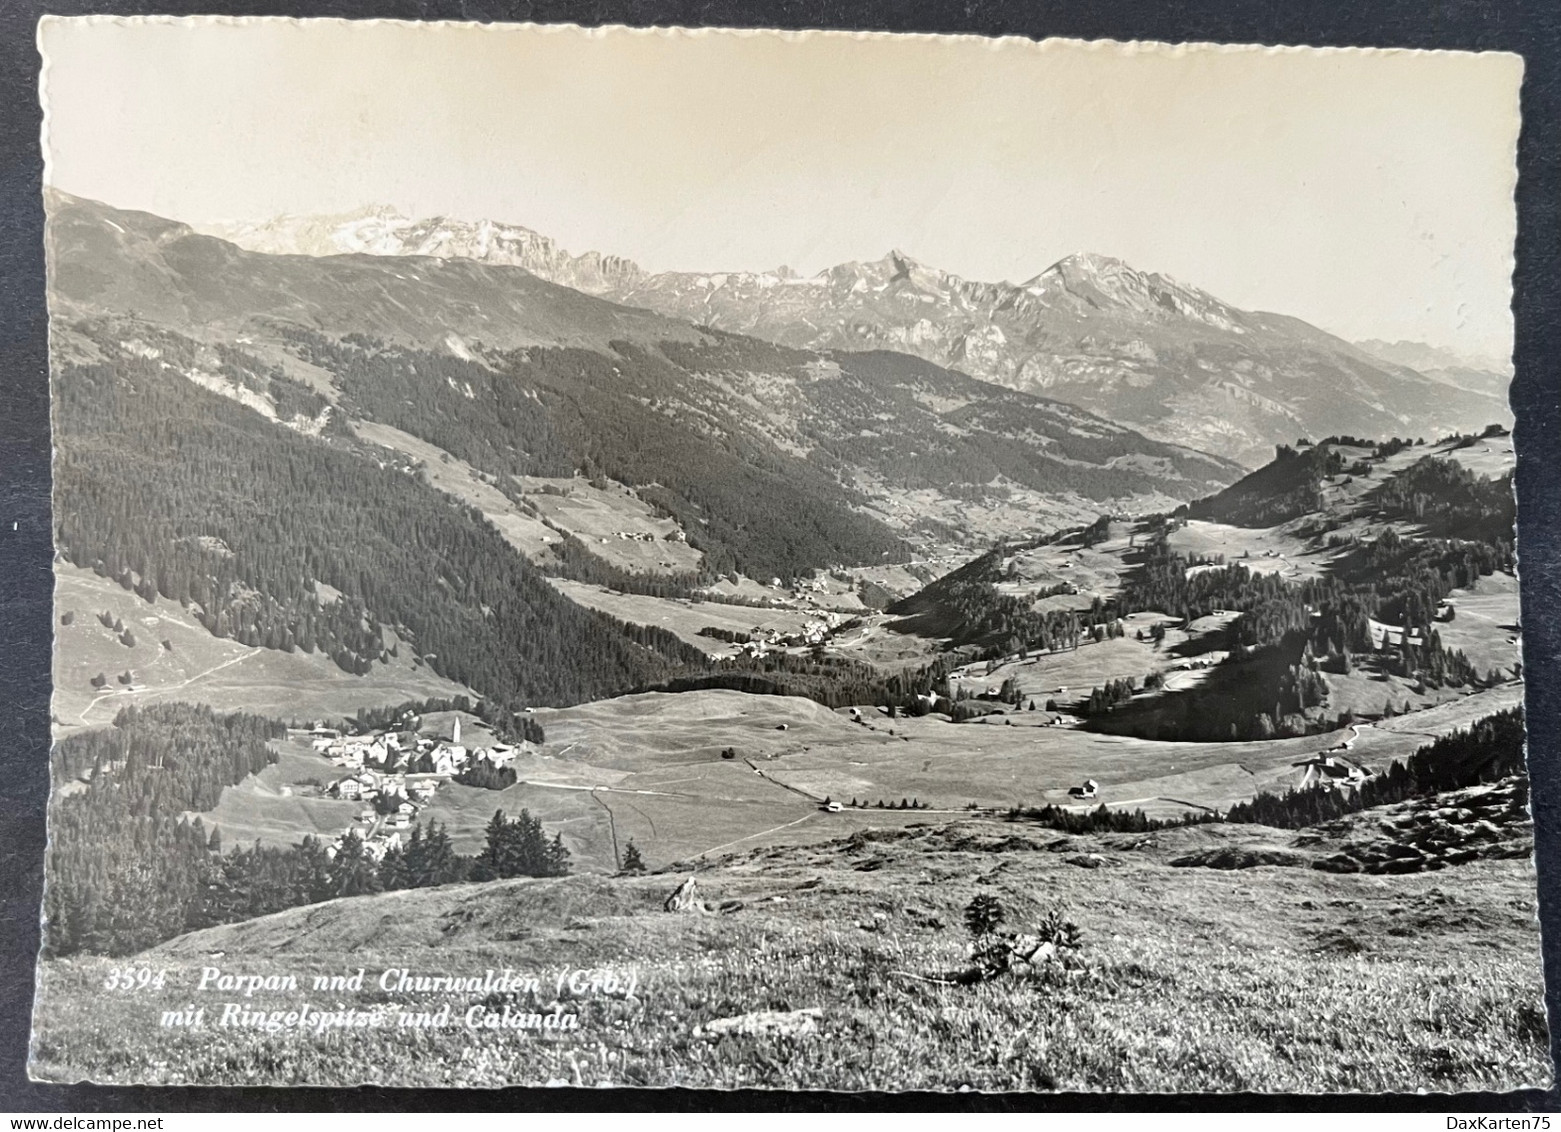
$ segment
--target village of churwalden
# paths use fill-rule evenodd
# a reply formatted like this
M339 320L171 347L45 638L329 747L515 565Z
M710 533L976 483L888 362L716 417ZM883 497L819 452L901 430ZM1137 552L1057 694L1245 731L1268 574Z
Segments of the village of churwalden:
M1550 1082L1524 733L1507 292L1498 274L1490 346L1450 316L1411 339L1422 280L1402 266L1372 305L1335 300L1387 252L1257 261L1261 239L1331 241L1348 217L1232 195L1223 207L1179 204L1173 120L1131 69L1192 63L1168 51L879 38L738 36L49 19L44 25L55 566L50 830L30 1074L48 1082L1152 1092L1502 1091ZM998 77L924 94L956 108L921 120L869 85L912 83L911 52L983 52L1004 83L1077 67L1122 93L1067 104L1123 123L1088 137L1142 140L1147 180L1049 135L1082 184L1137 184L1132 216L1070 205L1062 173L989 210L929 204L1008 167L1032 99L992 100ZM257 169L358 120L329 65L274 69L270 49L385 67L396 35L433 61L466 43L472 74L445 77L451 141L412 111L318 170L321 187L245 172L196 197L209 168ZM1364 55L1310 73L1307 53L1211 53L1202 81L1345 85ZM231 124L233 144L144 178L121 153L173 143L133 124L142 99L201 147L208 116ZM149 83L89 132L84 70L114 35ZM804 72L857 129L871 106L890 142L836 137L822 115L766 134ZM786 269L744 252L759 202L741 186L772 175L775 237L817 221ZM280 105L319 106L315 127L243 134L248 83L295 83ZM1339 113L1320 134L1280 133L1324 167L1351 114L1442 113L1430 96ZM552 197L527 187L590 157L597 127L622 146L621 180L579 177ZM490 213L411 185L460 146L471 163L427 185L495 186ZM588 61L609 50L683 69L618 88ZM849 255L899 214L894 192L928 176L917 224ZM1426 55L1425 66L1477 70L1516 106L1513 70ZM690 196L661 191L653 137L676 153ZM923 134L973 148L957 156L904 158ZM213 84L158 104L150 92L186 73ZM1511 189L1457 201L1506 222ZM474 94L489 69L536 102ZM752 143L753 159L707 168L699 155ZM379 149L401 154L407 177L375 181ZM1462 176L1484 159L1463 140L1444 148ZM1420 224L1435 228L1441 174L1429 174ZM861 169L797 185L817 158ZM1514 125L1497 120L1491 150L1509 161ZM1145 234L1163 191L1175 229ZM726 99L703 75L743 74ZM700 228L738 233L706 254Z

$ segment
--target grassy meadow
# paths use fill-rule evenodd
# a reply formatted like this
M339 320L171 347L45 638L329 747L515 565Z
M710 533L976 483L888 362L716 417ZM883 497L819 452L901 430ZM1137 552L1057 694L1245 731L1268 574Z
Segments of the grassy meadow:
M52 711L58 735L83 727L107 726L123 707L173 701L208 703L226 711L245 710L283 719L346 716L366 707L403 703L409 700L471 694L470 690L412 662L405 652L388 663L375 662L367 675L350 675L322 654L255 648L212 635L179 603L158 597L153 603L90 571L60 561L55 567L55 634ZM131 632L132 645L98 619L105 612ZM98 673L107 676L105 687L95 688L90 681ZM120 684L118 675L132 672L131 684Z
M488 1086L535 1084L845 1089L1219 1091L1455 1091L1542 1086L1550 1081L1532 867L1526 860L1479 861L1430 875L1376 876L1270 866L1230 871L1169 866L1178 853L1239 841L1278 847L1292 835L1253 827L1205 827L1142 835L1069 836L998 821L885 828L826 845L777 846L729 856L698 874L699 895L712 906L737 901L731 914L664 913L660 902L685 874L494 882L337 901L179 937L130 961L169 973L165 990L115 994L97 989L118 961L96 958L46 962L41 969L31 1072L51 1081L233 1084L284 1083ZM995 896L1018 931L1055 904L1083 930L1077 970L1023 968L972 987L930 982L968 963L962 911L979 892ZM160 1026L161 1010L236 1000L253 1009L293 1009L302 998L321 1006L418 1011L453 1004L452 1026L342 1030L325 1034ZM572 1032L468 1030L460 1020L474 1003L501 1010L503 995L386 993L371 985L385 967L463 976L506 967L540 976L541 993L513 1005L576 1012L580 1027ZM201 967L261 974L369 972L359 994L195 992ZM556 994L558 971L633 968L635 994Z
M818 799L894 804L905 797L949 816L971 806L1002 811L1016 805L1068 804L1067 788L1091 777L1100 782L1100 802L1162 818L1230 806L1263 791L1282 792L1298 780L1297 763L1347 741L1351 758L1376 768L1405 757L1430 739L1521 701L1522 687L1513 683L1357 729L1304 738L1246 743L1166 743L1038 725L1047 712L1019 713L1012 728L992 722L953 724L937 716L889 719L875 708L864 710L862 722L798 697L753 696L729 691L635 695L536 713L548 735L544 750L517 758L518 783L500 791L444 782L421 817L444 825L461 852L477 852L494 811L529 811L562 835L575 871L614 871L614 847L633 839L652 869L730 851L845 837L860 828L925 819L874 808L830 814L818 811ZM280 761L222 793L218 806L200 815L205 826L220 828L225 845L292 845L307 833L330 836L352 824L362 805L320 796L319 786L341 773L300 738L277 740Z

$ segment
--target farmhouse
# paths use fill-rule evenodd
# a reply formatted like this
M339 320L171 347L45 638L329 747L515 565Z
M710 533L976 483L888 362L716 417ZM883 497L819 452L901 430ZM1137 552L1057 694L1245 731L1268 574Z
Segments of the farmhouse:
M1370 777L1369 773L1361 767L1350 764L1332 754L1322 753L1312 758L1293 765L1301 771L1297 785L1299 789L1307 789L1319 786L1325 786L1340 790L1350 790L1356 788Z
M1368 618L1368 627L1373 649L1379 651L1384 648L1402 647L1406 634L1405 626L1387 624ZM1408 630L1408 645L1419 648L1426 642L1418 630Z
M387 835L372 835L362 840L362 847L364 854L377 863L382 861L388 850L401 847L401 839L399 834L393 832ZM334 839L325 849L327 857L333 859L339 852L347 834L343 833Z

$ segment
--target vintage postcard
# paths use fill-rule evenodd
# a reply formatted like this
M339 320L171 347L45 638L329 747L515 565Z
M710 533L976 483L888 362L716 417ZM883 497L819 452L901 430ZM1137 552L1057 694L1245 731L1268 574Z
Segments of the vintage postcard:
M55 1082L1147 1092L1505 1090L1551 1082L1526 773L1509 378L1520 59L1513 55L872 35L331 21L54 17L42 21L56 558L51 832L30 1073Z

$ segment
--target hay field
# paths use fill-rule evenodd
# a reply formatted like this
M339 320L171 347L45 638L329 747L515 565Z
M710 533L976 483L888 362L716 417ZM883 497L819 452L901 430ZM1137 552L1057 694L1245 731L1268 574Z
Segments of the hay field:
M660 518L625 485L610 483L604 491L579 478L516 477L516 482L539 515L528 514L473 466L432 444L396 428L375 422L354 421L352 426L358 437L422 463L422 476L435 488L481 511L519 553L538 563L557 560L552 549L563 537L543 519L576 536L599 558L622 569L653 574L697 572L703 556L697 549L665 537L680 529L674 521ZM619 538L619 533L649 535L651 541Z
M1190 520L1169 535L1167 541L1172 552L1187 556L1223 556L1227 564L1239 564L1256 573L1277 573L1291 581L1321 577L1336 552L1316 550L1282 526L1267 528L1244 528L1203 520Z
M651 574L695 573L704 559L698 549L668 537L681 530L675 520L660 517L628 487L609 480L604 490L581 478L515 477L529 501L547 521L577 536L595 554L610 564L628 571ZM618 537L622 534L648 536L649 541Z
M1476 474L1493 478L1511 471L1515 465L1516 459L1512 436L1480 438L1471 446L1454 449L1447 445L1438 445L1428 450L1432 454L1449 457Z
M620 593L607 588L553 576L549 581L557 590L577 603L630 623L664 628L711 656L730 656L733 650L730 644L698 633L702 628L711 627L746 633L756 629L777 629L786 633L799 633L804 623L817 618L817 613L804 609L781 609L733 605L715 601L703 602Z
M1517 629L1520 619L1520 605L1517 579L1510 574L1498 574L1480 578L1475 586L1466 590L1455 590L1448 596L1455 604L1455 620L1436 624L1435 628L1445 647L1463 651L1482 675L1494 668L1509 672L1522 658Z
M888 735L866 734L842 714L800 697L750 695L733 691L712 690L686 693L642 693L565 708L537 710L536 719L546 728L547 748L555 757L620 770L643 771L665 766L718 760L722 748L735 747L739 757L765 759L802 752L814 745L835 747L892 744L897 741Z

